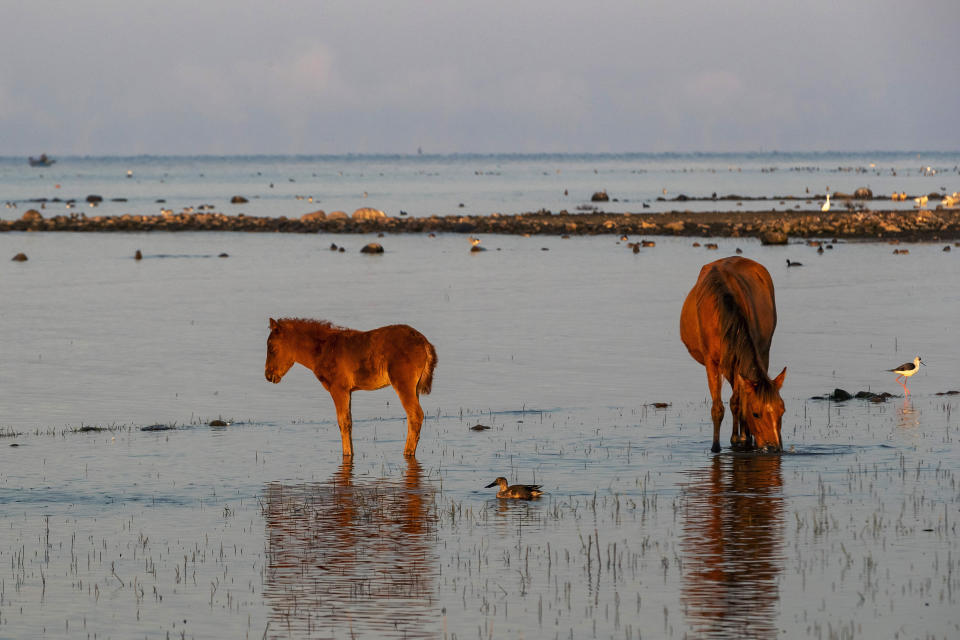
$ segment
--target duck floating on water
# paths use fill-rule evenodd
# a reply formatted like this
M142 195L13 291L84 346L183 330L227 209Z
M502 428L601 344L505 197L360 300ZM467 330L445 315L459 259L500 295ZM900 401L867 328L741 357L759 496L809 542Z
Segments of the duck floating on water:
M516 499L528 500L537 498L545 493L539 485L528 485L522 484L508 485L507 479L503 477L498 477L491 483L484 488L490 488L499 485L499 490L496 496L497 498Z

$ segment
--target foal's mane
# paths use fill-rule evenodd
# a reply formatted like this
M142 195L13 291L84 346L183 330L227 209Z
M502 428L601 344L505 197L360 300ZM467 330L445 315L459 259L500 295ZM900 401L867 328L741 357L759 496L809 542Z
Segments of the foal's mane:
M721 350L721 368L724 373L731 373L731 382L738 372L746 378L755 382L761 382L757 392L765 394L770 381L768 374L763 368L755 340L751 333L747 319L733 292L718 269L713 269L704 281L705 288L703 295L712 297L716 300L719 317L720 331L725 347Z
M309 334L319 336L325 336L334 333L351 330L334 324L329 321L303 318L282 318L277 321L286 328L295 332Z

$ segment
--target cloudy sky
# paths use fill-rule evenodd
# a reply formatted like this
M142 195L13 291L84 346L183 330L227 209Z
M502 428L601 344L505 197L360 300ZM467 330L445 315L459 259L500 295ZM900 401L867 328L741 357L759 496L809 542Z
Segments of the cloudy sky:
M708 0L473 0L365 0L253 2L242 0L0 1L4 35L0 42L0 155L55 154L411 153L514 152L740 151L765 150L960 150L960 3L956 0L778 0L774 1Z

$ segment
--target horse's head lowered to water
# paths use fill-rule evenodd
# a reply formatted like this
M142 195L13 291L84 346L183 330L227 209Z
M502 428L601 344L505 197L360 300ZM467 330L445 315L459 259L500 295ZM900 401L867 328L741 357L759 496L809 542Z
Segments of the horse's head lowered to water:
M785 379L786 366L776 378L771 380L765 376L759 381L750 380L737 373L736 384L739 394L740 423L745 426L747 432L752 436L757 449L768 451L780 451L782 447L781 433L782 417L785 411L784 403L779 393Z
M290 343L282 337L283 328L281 322L271 318L269 322L270 332L267 342L267 354L265 366L265 376L267 380L275 384L280 382L283 377L296 362L294 350L290 348Z

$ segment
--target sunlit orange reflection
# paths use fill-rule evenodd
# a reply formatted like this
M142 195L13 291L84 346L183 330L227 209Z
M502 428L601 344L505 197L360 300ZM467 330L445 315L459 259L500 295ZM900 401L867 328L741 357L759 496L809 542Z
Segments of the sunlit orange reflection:
M707 468L693 472L683 490L685 498L682 547L684 552L682 598L688 622L695 635L722 638L777 638L778 579L783 567L784 512L780 456L715 456Z
M266 486L263 508L266 522L267 564L264 576L264 598L272 610L268 636L275 631L278 637L348 637L361 631L381 637L425 637L435 635L439 616L435 606L439 562L434 545L436 539L435 488L422 480L422 469L415 459L409 458L403 478L358 480L353 475L352 462L345 462L328 481L298 484L270 483Z

